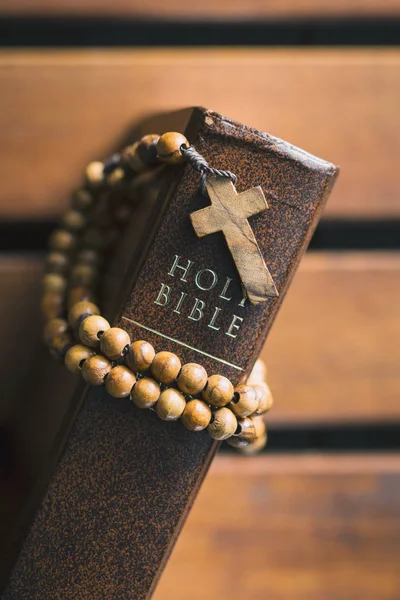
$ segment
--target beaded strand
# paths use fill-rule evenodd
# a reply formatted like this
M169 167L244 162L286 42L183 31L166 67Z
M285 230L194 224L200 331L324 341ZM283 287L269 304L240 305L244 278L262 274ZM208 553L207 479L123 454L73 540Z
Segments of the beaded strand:
M129 334L119 327L114 327L103 317L97 303L97 291L100 267L121 226L127 221L131 208L127 202L116 200L115 189L131 190L135 181L163 164L175 165L183 161L182 148L189 148L189 143L182 134L170 132L160 136L151 133L105 162L91 162L86 169L84 186L74 194L71 208L61 220L61 227L51 235L44 279L44 293L41 306L45 320L44 339L55 357L63 360L69 371L81 375L88 384L96 386L104 385L108 393L115 398L129 398L138 409L153 409L161 420L172 421L180 420L189 431L206 430L214 440L226 440L232 446L250 454L262 448L266 442L266 430L262 417L272 406L272 395L265 381L265 366L258 360L247 382L234 388L228 378L218 374L208 375L204 367L195 363L182 364L177 354L164 351L156 352L153 346L145 340L131 341ZM110 222L115 226L111 234L107 228Z

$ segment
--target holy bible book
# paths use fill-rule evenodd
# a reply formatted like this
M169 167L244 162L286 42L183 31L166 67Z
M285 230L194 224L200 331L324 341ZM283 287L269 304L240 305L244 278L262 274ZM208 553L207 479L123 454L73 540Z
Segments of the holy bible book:
M209 374L218 373L227 376L234 385L246 381L262 347L337 176L336 167L288 143L202 108L195 108L148 120L137 128L132 139L150 132L181 131L213 168L232 171L238 181L221 189L211 180L205 194L201 193L199 173L187 163L162 171L140 191L139 205L108 269L105 296L108 319L128 331L132 339L147 339L156 349L175 352L183 363L201 363ZM25 525L18 530L22 547L3 595L4 600L113 598L138 600L150 597L218 445L206 432L188 432L180 422L162 422L153 411L136 409L128 400L115 400L102 389L80 386L72 400L51 455L51 469L36 490L33 506ZM229 205L228 214L221 209Z

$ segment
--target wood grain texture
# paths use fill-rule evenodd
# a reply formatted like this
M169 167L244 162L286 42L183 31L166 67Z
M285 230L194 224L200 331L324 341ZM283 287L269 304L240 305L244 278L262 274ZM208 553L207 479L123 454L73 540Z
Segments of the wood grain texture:
M147 2L140 0L116 0L112 3L102 0L74 0L70 1L62 0L55 3L50 0L3 0L0 5L0 14L63 15L82 15L104 16L128 15L132 17L146 18L190 20L194 19L211 20L224 18L230 20L253 20L265 18L289 19L307 17L349 17L372 16L396 16L400 14L400 6L398 0L382 0L378 2L371 0L338 0L334 2L327 0L272 0L268 2L261 0L251 0L251 2L231 2L227 0L218 0L214 2L188 3L183 0L173 0L167 3L160 0L154 0Z
M271 427L281 424L308 422L342 423L381 422L400 419L400 374L399 369L400 307L397 300L400 294L400 255L387 253L362 255L311 253L304 258L283 306L262 353L268 367L268 376L275 402L268 418ZM2 372L8 393L3 395L1 413L3 417L15 401L22 383L19 374L27 365L35 344L40 345L36 303L39 297L41 269L38 259L0 260L0 284L2 295L0 318L4 334L0 343L0 354L4 368ZM19 352L18 366L13 358ZM13 371L18 367L18 375L10 376ZM74 384L67 373L64 379ZM371 294L371 280L375 286ZM19 340L24 336L24 345Z
M400 380L400 305L398 301L400 293L400 254L311 254L304 259L262 353L268 368L268 378L276 403L270 415L271 422L294 423L316 421L336 422L389 421L399 417Z
M400 459L399 455L377 456L293 456L244 458L216 457L154 596L154 600L221 599L241 600L248 598L254 600L360 600L398 600L400 593L398 566L400 555L400 510L398 500L400 489Z
M191 50L151 49L122 51L3 51L0 56L0 144L7 149L0 164L2 187L0 194L0 217L44 218L58 214L65 206L69 190L77 185L86 162L107 155L136 120L146 113L197 104L214 107L231 117L287 140L341 166L342 174L326 209L326 216L366 218L400 216L397 161L400 151L400 51L383 49L341 50L195 49Z
M224 176L217 178L210 178L206 186L211 205L189 214L192 224L197 236L201 238L213 233L222 232L224 236L250 303L257 304L265 302L269 296L279 296L270 273L266 265L255 237L248 220L252 216L269 208L261 186L246 190L238 194L232 182Z

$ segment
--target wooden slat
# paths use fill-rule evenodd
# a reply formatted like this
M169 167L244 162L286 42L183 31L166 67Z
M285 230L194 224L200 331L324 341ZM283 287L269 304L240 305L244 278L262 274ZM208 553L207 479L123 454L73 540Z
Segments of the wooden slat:
M327 0L274 0L267 2L260 0L253 0L249 2L231 2L227 0L188 3L183 0L173 0L167 3L160 0L154 0L147 2L140 0L116 0L112 3L102 0L62 0L55 3L50 0L4 0L0 5L0 14L63 15L88 15L99 16L109 15L114 17L120 15L128 15L132 17L166 19L206 19L253 20L263 18L291 19L297 17L354 17L377 16L394 16L400 14L400 5L398 0L382 0L378 3L374 0L338 0L334 2Z
M275 398L275 405L269 416L270 426L310 422L341 423L382 422L400 419L400 347L398 342L400 335L400 254L315 254L304 258L262 353L268 367L269 379ZM0 284L2 295L0 319L3 324L3 334L0 346L3 381L10 390L2 399L3 411L13 403L23 381L20 373L26 373L32 355L40 344L37 302L40 288L39 279L41 271L37 260L5 260L0 261Z
M400 378L400 254L344 254L308 254L302 262L263 351L263 356L268 366L270 383L276 400L276 405L270 416L271 423L336 422L388 421L399 418Z
M154 600L180 599L237 600L249 599L288 600L359 600L398 600L400 593L398 566L400 558L400 511L398 497L400 490L400 456L303 456L241 458L217 457L204 484L154 596Z
M3 51L0 55L0 142L5 151L0 166L0 217L47 217L59 212L65 203L69 190L78 183L82 169L87 161L105 155L135 121L146 113L174 109L188 105L201 104L287 140L341 166L343 171L327 208L326 215L363 218L400 216L397 163L400 152L400 50L352 50L192 49L141 49L125 51Z

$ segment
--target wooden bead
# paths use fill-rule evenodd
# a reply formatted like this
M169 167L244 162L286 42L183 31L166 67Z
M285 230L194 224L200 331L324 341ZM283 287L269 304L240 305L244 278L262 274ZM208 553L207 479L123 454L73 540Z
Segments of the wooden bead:
M83 362L82 369L82 374L85 381L89 384L95 386L99 386L105 384L105 379L108 374L111 370L112 366L111 362L103 356L98 354L95 354Z
M225 406L232 400L234 393L234 389L232 383L226 377L219 375L213 375L208 378L207 385L201 394L203 398L207 403L219 408Z
M237 416L242 417L246 417L251 415L257 410L258 404L258 398L254 387L244 384L240 384L235 390L234 397L229 405L231 409Z
M257 359L256 363L255 363L253 368L247 381L248 385L258 384L262 383L266 381L267 373L267 369L265 364L263 360Z
M211 410L203 400L193 399L187 403L181 417L181 421L188 430L193 431L200 431L204 429L209 425L211 418Z
M155 405L159 399L161 391L160 386L156 381L150 378L144 377L137 381L135 385L132 390L131 395L132 402L139 408L149 408Z
M156 411L158 415L162 420L169 421L177 420L182 414L186 406L186 402L184 396L177 390L173 388L168 388L162 392L156 405Z
M65 228L73 232L77 232L83 229L86 223L86 219L80 211L75 209L72 209L65 213L62 219L62 223Z
M266 446L267 442L267 434L265 433L264 435L258 438L253 442L245 446L238 448L241 454L243 454L247 456L250 456L254 455L258 453Z
M67 284L66 278L61 275L56 273L48 273L43 278L43 284L45 292L55 292L64 293L66 288Z
M64 274L68 271L69 265L69 259L64 253L60 252L52 251L47 255L46 260L46 268L47 272L55 273Z
M76 344L69 348L65 356L64 362L68 370L74 374L78 374L81 370L84 362L96 353L89 348L85 347L84 345Z
M125 172L123 168L119 167L116 167L107 177L107 183L109 186L116 187L123 183L125 178Z
M110 359L115 361L122 357L126 348L130 345L130 338L128 333L124 330L117 327L113 327L104 332L101 338L100 343L100 348L102 352Z
M176 132L167 132L161 136L157 144L157 153L160 160L168 164L175 164L183 162L184 158L180 150L182 145L190 146L190 144L184 135Z
M82 343L87 346L91 348L98 348L101 338L105 331L110 330L110 325L108 321L100 315L91 315L82 321L79 328L79 337Z
M195 395L201 392L204 388L207 382L207 372L201 365L194 363L188 363L183 366L177 379L177 384L179 388L184 394Z
M210 423L207 428L209 435L214 439L219 440L223 440L227 439L232 436L235 432L237 428L237 421L236 417L232 411L228 407L224 407L215 411L212 415Z
M149 134L142 137L139 144L137 148L137 152L142 162L147 165L155 164L157 161L157 144L160 138L159 134Z
M253 442L256 438L256 430L254 422L251 418L246 417L238 420L238 425L237 432L231 437L226 442L233 447L238 448L244 447Z
M43 297L41 301L41 311L46 321L59 317L63 316L64 309L63 302L63 295L57 292L46 292Z
M136 381L135 375L126 367L122 365L119 365L111 369L110 373L107 376L105 385L108 393L114 397L119 398L123 398L129 396Z
M67 306L69 311L76 303L84 301L96 304L96 296L93 290L87 286L78 286L70 289L67 294Z
M137 173L141 173L147 169L147 165L142 159L139 154L138 148L140 144L140 140L122 150L121 158L124 163L128 164L130 168L134 170Z
M86 318L92 315L100 315L100 311L99 307L95 303L85 301L81 301L72 306L69 312L68 319L71 329L75 330L79 328L81 322Z
M67 331L61 334L54 337L49 345L50 350L52 355L57 359L63 359L66 353L70 347L73 343L72 335Z
M104 181L104 164L99 161L93 161L86 166L85 175L87 181L89 185L93 187L97 187L101 185Z
M92 206L94 202L94 198L91 192L87 190L82 189L75 192L72 201L72 205L74 209L81 210L87 210Z
M58 229L53 232L50 237L49 241L49 245L52 250L62 252L71 252L74 248L76 244L76 239L75 235L68 231L64 229Z
M258 406L254 414L259 416L269 411L273 404L273 398L269 386L265 383L257 385L253 385L257 396Z
M252 455L257 453L262 450L265 446L267 442L267 436L265 424L262 418L252 418L255 428L256 436L254 441L243 447L239 448L240 452L246 455Z
M72 286L82 286L87 287L92 286L95 284L98 277L98 272L96 268L90 265L77 263L71 270L70 278L70 282Z
M85 249L80 251L77 255L77 263L90 265L90 266L94 267L98 267L98 266L100 262L100 257L98 253L94 250L92 249Z
M54 337L58 336L64 333L68 330L68 324L66 320L60 318L56 318L49 321L46 325L44 329L44 335L43 335L45 343L50 344Z
M155 379L164 384L170 384L176 380L181 368L181 360L173 353L164 351L156 354L151 366L151 372Z
M143 340L139 340L132 343L129 347L128 352L125 358L126 363L134 372L138 371L142 372L149 369L153 361L155 354L155 350L151 344Z

